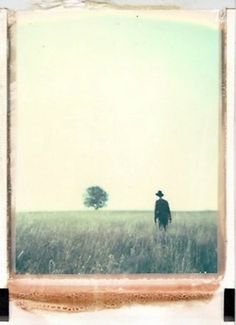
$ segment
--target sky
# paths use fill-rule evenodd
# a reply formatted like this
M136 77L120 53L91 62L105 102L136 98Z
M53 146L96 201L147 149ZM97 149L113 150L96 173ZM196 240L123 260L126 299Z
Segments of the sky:
M83 194L88 186L99 185L109 193L108 210L153 210L156 190L162 190L170 203L172 210L217 210L219 117L220 105L220 36L216 12L200 12L196 13L177 11L172 12L135 10L127 11L102 10L98 11L60 11L56 14L40 13L19 13L16 28L16 87L15 160L16 181L15 185L16 211L75 210L84 209Z

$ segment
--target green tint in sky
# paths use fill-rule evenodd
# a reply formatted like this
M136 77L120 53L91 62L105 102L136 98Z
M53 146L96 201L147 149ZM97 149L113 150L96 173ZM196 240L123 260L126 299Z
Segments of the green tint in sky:
M16 204L17 210L56 210L83 209L82 196L87 186L98 184L110 193L109 209L152 209L156 190L163 189L174 210L194 210L217 209L218 149L218 122L220 103L220 32L215 22L217 17L210 13L208 18L199 11L199 21L191 20L191 12L184 14L180 11L167 12L137 11L85 11L73 13L65 10L50 16L46 13L19 14L17 29L17 167Z

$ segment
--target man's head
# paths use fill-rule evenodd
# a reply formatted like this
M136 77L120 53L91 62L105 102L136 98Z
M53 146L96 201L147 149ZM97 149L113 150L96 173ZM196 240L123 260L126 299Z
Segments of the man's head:
M162 191L160 190L155 194L160 198L162 198L164 195Z

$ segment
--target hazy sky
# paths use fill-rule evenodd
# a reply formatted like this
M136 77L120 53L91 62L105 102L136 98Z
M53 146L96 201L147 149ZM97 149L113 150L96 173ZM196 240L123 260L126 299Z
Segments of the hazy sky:
M217 209L218 122L220 99L220 39L216 13L167 12L129 11L85 11L72 13L62 11L52 16L47 13L19 14L17 28L17 56L16 181L16 210L63 210L83 208L82 194L89 185L100 185L110 194L108 209L153 209L156 191L160 189L165 193L173 209L182 210Z

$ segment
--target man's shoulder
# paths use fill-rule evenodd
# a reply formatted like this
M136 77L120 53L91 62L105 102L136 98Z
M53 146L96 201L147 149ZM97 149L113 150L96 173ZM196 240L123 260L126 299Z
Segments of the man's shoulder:
M159 202L161 204L168 204L168 201L164 199L161 199L156 201Z

